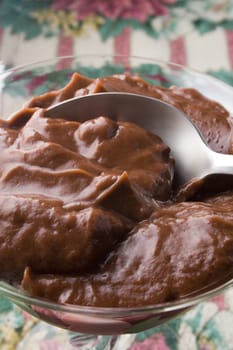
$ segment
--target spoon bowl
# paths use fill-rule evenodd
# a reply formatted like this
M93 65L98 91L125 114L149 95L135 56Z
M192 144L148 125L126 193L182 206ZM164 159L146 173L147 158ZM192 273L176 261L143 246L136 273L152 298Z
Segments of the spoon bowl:
M106 93L91 94L70 99L50 107L46 112L46 117L53 118L61 118L69 120L82 122L100 116L106 116L115 121L119 121L132 122L157 135L170 147L172 156L175 160L175 185L179 187L195 179L203 179L208 176L219 174L233 174L233 156L218 153L213 151L208 147L199 130L184 113L169 104L155 98L129 93L110 92Z

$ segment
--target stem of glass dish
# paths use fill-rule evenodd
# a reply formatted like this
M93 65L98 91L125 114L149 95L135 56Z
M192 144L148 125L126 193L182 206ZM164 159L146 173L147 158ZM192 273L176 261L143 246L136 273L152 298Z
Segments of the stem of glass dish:
M133 341L134 341L135 335L131 334L128 334L116 336L100 336L85 334L77 333L72 336L70 340L70 344L78 349L83 350L125 350L129 349Z

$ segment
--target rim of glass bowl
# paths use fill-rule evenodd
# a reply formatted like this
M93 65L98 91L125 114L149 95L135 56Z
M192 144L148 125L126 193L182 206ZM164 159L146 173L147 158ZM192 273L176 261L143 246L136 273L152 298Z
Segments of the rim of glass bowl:
M214 77L204 72L202 72L197 69L193 68L169 61L161 60L163 59L152 58L148 56L144 56L130 55L131 56L123 55L99 54L91 53L86 54L58 56L41 60L36 60L29 63L21 64L14 67L9 68L4 71L0 73L0 76L4 75L7 73L12 73L17 72L26 68L35 67L43 64L55 62L59 60L69 60L67 59L77 60L87 58L110 59L117 59L121 60L134 59L140 61L148 61L152 63L156 63L162 65L171 66L171 67L183 70L191 74L196 74L202 76L207 77L225 85L229 86L229 84L225 83L217 78Z
M129 58L135 59L140 61L144 60L163 65L168 65L175 68L176 67L191 73L195 73L203 75L206 73L202 73L195 69L191 69L187 67L180 64L149 57L141 56L133 56L135 55L129 56L125 55L97 54L91 53L89 54L71 55L59 56L55 56L55 57L37 61L33 61L29 63L21 64L14 67L9 68L4 71L0 73L0 76L4 75L7 73L12 73L20 71L18 70L23 70L26 68L35 67L40 65L43 64L55 62L59 60L66 60L70 59L77 60L87 58L92 58L105 59L103 60L110 59L121 59L125 60Z
M13 302L22 302L28 305L35 306L56 311L93 316L97 317L100 316L111 316L112 318L122 316L146 314L145 313L157 314L182 310L194 306L211 298L221 294L229 288L233 286L233 278L221 285L203 293L179 299L174 301L151 305L135 307L101 307L66 304L57 303L43 298L30 296L25 292L14 287L5 282L0 281L0 294L8 298Z
M135 60L139 63L152 63L160 65L162 67L167 67L174 70L188 74L190 77L195 78L194 88L196 87L197 89L211 99L214 99L223 105L228 111L232 111L233 115L233 87L227 83L221 80L216 77L204 72L201 72L200 70L169 61L153 58L146 56L135 56L103 54L89 53L85 54L75 55L58 56L28 63L19 65L8 69L0 73L0 96L2 84L1 80L3 81L8 78L15 73L17 73L20 71L24 71L31 68L37 68L41 67L46 64L54 64L57 62L64 60L74 60L74 62L82 61L85 59L92 59L96 58L99 60L109 60L115 64L121 64L127 68L131 66L132 64L131 60ZM216 94L216 97L211 96L216 88L221 90L221 94ZM210 94L206 93L206 87L209 87L211 84L213 87ZM192 87L192 79L184 80L189 82L189 87ZM203 82L206 83L204 87L202 86ZM198 83L198 88L196 85ZM72 69L72 62L71 67Z
M188 308L205 301L224 292L229 288L233 286L233 278L224 283L207 291L202 292L195 291L195 294L173 301L153 305L134 307L97 307L58 303L41 298L34 297L29 295L25 292L5 282L0 280L0 293L14 302L22 302L26 304L62 312L87 315L100 316L106 316L108 315L112 317L132 315L138 315L148 313L156 314L168 312L177 311ZM21 65L8 69L0 74L0 78L3 79L8 78L10 75L27 69L36 68L42 65L51 64L63 59L82 60L86 58L96 58L105 60L110 59L126 59L129 57L122 55L114 55L83 54L76 56L61 56ZM233 88L229 85L212 76L176 63L160 60L155 58L139 56L130 56L130 58L143 62L149 62L157 64L161 66L165 66L186 72L192 76L200 77L206 79L211 83L214 83L228 90L233 95Z

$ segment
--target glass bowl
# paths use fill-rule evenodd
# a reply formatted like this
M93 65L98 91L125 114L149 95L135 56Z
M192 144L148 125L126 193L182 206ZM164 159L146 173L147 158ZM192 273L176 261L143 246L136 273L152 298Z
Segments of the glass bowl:
M139 74L142 78L151 83L167 87L172 85L196 88L206 96L223 104L228 110L233 112L233 88L210 76L195 72L175 64L158 61L153 59L137 57L83 55L78 57L62 57L12 69L0 74L0 118L7 118L18 109L33 96L41 94L47 91L63 87L69 80L73 72L77 71L92 78L126 72ZM72 331L90 334L113 335L128 333L136 333L155 326L167 321L201 302L223 292L233 284L233 279L212 290L201 292L188 298L164 304L133 308L109 308L77 306L60 304L29 296L15 287L0 280L0 293L25 310L40 319L55 325Z

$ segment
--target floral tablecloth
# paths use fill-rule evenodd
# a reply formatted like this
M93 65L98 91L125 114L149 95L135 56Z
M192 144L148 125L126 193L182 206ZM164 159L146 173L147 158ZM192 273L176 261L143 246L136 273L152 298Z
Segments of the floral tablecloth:
M233 0L79 0L0 0L0 73L10 67L62 55L75 55L92 53L101 54L118 54L144 56L182 64L213 75L233 85ZM127 336L121 346L122 350L212 350L216 349L233 350L233 290L228 290L226 293L198 306L181 317L159 327L134 335ZM53 350L72 349L69 340L70 334L63 330L48 325L33 318L4 298L0 296L0 350Z

